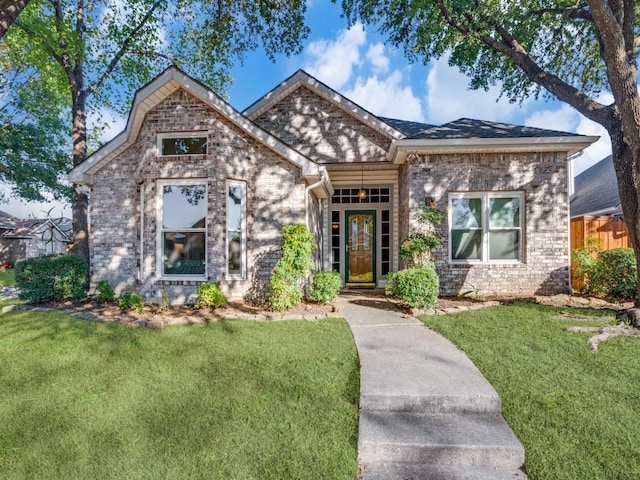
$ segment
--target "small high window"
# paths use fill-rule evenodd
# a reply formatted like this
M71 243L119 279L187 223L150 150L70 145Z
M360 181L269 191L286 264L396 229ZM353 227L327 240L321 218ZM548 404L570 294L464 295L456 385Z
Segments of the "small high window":
M452 193L449 197L449 238L450 258L453 263L489 263L522 262L522 256L523 194L516 192L474 192L472 193Z
M194 155L202 155L207 154L207 136L206 132L182 132L178 133L164 133L158 135L158 148L161 156Z

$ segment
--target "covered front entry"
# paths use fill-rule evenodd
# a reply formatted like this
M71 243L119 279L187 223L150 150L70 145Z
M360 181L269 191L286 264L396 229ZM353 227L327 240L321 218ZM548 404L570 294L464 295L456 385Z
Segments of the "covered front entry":
M350 287L358 287L371 288L376 286L376 274L375 270L376 262L375 254L376 250L376 211L345 211L345 222L346 242L345 249L345 286Z

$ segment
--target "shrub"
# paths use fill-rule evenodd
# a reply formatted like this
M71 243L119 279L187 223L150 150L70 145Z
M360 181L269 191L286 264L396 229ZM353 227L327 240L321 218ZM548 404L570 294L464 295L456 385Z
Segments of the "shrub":
M314 274L310 290L311 297L318 302L323 303L329 303L335 300L339 293L341 278L339 272L319 271Z
M599 252L595 267L589 272L588 282L589 288L604 295L615 299L626 300L630 300L635 298L637 290L637 281L636 260L634 252L632 248L616 248Z
M198 309L204 307L217 308L226 305L227 300L220 288L218 283L203 283L198 286L197 293L197 297L195 305Z
M386 294L405 302L414 308L429 308L435 306L437 301L439 290L439 280L436 272L433 266L410 268L388 274L385 290Z
M300 303L304 297L303 284L305 277L309 274L312 264L311 255L315 248L314 235L310 233L305 225L301 224L284 225L281 232L283 237L282 256L274 268L270 280L270 294L269 305L276 310L284 310Z
M100 302L115 302L115 294L113 289L110 285L106 280L100 280L96 286L97 300Z
M422 207L415 212L414 218L418 226L418 230L413 232L401 242L399 250L399 255L401 259L406 260L409 267L428 267L433 259L433 253L437 247L441 245L441 234L434 229L446 219L446 214L440 210L434 207Z
M120 308L127 309L131 309L137 312L141 312L144 306L142 300L142 296L138 293L130 292L126 292L121 296L119 300L119 304Z
M88 270L86 262L81 258L75 255L62 255L61 254L19 260L16 264L16 284L20 291L20 297L34 303L49 301L59 302L70 299L78 300L84 297L86 292L85 288Z

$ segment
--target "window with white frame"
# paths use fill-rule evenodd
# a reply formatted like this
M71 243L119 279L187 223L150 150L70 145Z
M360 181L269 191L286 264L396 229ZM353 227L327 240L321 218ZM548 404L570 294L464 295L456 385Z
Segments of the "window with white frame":
M202 180L160 180L158 184L158 246L159 269L162 277L183 277L204 278L206 274L206 239L207 191L206 182Z
M158 150L161 156L194 155L203 155L207 153L207 131L199 131L195 132L178 132L162 133L158 134Z
M227 278L244 278L246 269L245 263L246 253L246 207L245 203L246 193L246 185L244 182L232 181L227 181L226 196L226 208L227 254Z
M449 257L452 263L513 263L522 261L522 240L523 210L524 195L519 192L470 192L468 193L450 193L449 198Z

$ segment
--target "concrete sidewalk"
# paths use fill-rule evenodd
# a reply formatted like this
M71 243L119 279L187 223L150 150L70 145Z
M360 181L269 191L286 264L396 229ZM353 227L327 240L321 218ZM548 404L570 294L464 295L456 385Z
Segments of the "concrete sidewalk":
M361 363L360 414L358 453L363 480L441 480L480 480L527 479L526 475L518 469L524 464L524 449L501 416L499 396L466 355L447 340L427 328L418 320L399 311L381 294L366 292L346 292L341 294L337 302L340 314L347 320L353 332Z

